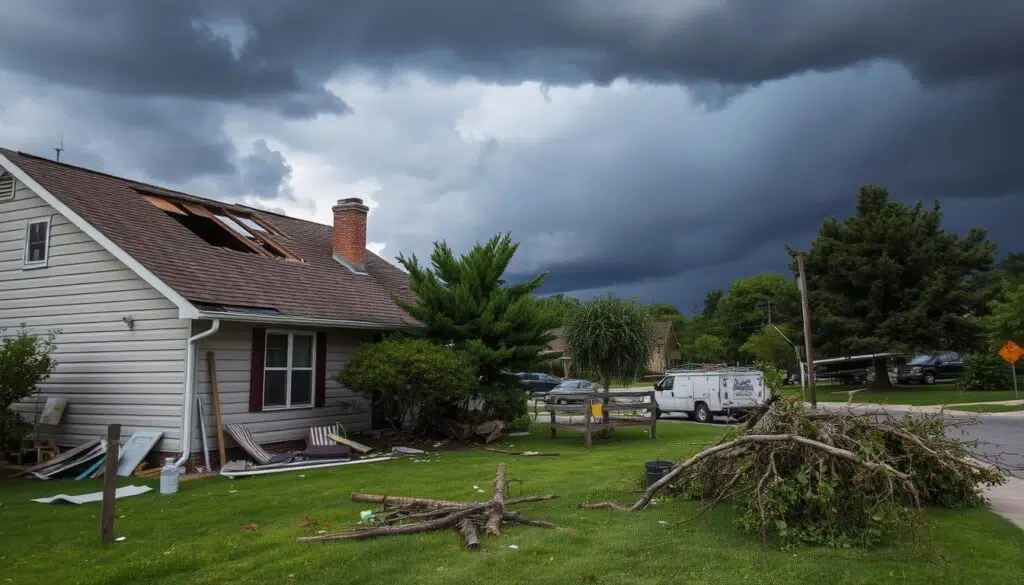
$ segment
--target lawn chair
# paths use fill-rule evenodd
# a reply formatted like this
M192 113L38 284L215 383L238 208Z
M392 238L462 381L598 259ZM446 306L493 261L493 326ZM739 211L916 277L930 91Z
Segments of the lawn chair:
M301 453L304 457L315 458L350 458L355 459L359 456L349 446L337 443L330 435L338 435L342 432L340 422L330 425L310 427L307 439L307 449Z
M33 430L30 437L25 437L14 454L18 465L24 464L25 456L32 454L36 464L55 458L59 452L57 441L56 432L67 404L67 398L50 396L46 398L45 403L36 418Z
M256 442L252 435L246 427L238 424L229 424L224 427L236 442L247 454L251 456L257 465L266 465L274 463L286 463L291 461L295 458L297 454L293 452L276 454L271 454Z

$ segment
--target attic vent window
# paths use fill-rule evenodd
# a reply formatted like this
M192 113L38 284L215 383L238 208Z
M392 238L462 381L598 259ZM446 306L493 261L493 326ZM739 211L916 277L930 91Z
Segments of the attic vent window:
M11 173L5 171L0 174L0 200L8 200L14 198L16 187L16 181Z
M182 200L174 200L160 196L144 193L143 198L172 217L195 234L211 245L248 253L297 261L302 260L272 239L274 233L271 228L258 219L237 208L222 207Z

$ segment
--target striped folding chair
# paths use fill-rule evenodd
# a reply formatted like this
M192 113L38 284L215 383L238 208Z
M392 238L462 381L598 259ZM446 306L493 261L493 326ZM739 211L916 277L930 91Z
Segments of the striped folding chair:
M251 456L257 465L265 465L273 463L283 463L288 462L294 459L296 454L292 453L271 454L258 444L248 429L242 425L236 424L229 424L224 427L236 442L247 454Z

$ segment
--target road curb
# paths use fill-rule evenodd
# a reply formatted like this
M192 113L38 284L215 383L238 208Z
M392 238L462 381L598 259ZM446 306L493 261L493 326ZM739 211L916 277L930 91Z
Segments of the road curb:
M1024 530L1024 480L1010 476L1004 485L985 487L983 491L988 500L990 509L1023 530Z

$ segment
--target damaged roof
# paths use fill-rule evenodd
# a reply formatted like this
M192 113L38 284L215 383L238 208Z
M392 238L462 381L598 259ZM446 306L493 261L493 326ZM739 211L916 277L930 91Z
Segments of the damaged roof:
M353 321L395 328L417 323L393 302L394 297L413 300L405 272L368 250L365 274L355 273L333 258L333 227L252 208L199 197L2 148L0 153L172 289L203 311L231 312L337 321ZM152 202L145 195L161 197L192 210L201 205L228 211L231 216L270 227L257 241L273 240L259 251L251 243L237 249L213 245L180 221L174 214ZM278 248L282 248L294 257L281 257Z

